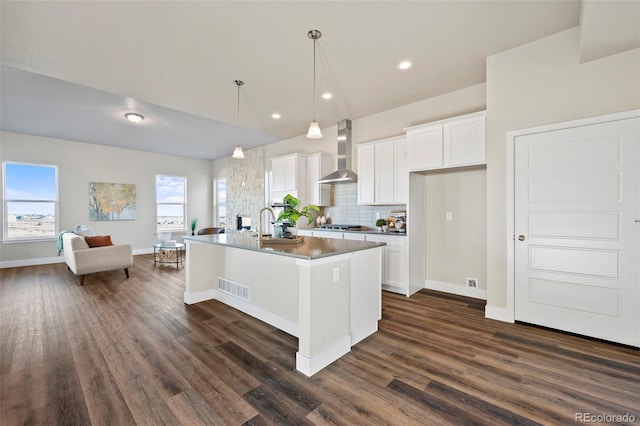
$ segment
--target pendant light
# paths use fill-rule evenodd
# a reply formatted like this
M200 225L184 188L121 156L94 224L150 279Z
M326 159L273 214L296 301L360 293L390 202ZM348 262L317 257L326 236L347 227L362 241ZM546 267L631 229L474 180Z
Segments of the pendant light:
M323 136L321 132L317 121L316 120L316 42L321 36L321 32L317 30L310 30L308 33L308 37L312 39L314 44L313 75L313 103L314 109L313 120L310 124L307 136L307 138L314 139L322 138Z
M237 86L237 121L236 136L236 140L237 144L233 153L232 158L239 159L244 159L245 157L241 147L239 143L240 116L240 87L245 83L240 80L235 80L234 82Z

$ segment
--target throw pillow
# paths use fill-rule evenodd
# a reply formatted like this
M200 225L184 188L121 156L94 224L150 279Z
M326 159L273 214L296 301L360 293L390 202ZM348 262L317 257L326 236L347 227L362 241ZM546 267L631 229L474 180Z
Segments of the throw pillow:
M94 236L86 236L85 239L90 248L98 247L107 246L113 245L110 235L98 235Z

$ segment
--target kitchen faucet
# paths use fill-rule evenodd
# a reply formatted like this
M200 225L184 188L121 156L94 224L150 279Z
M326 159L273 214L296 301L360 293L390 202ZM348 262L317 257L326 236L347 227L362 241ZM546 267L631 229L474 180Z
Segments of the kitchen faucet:
M262 240L263 236L263 230L262 228L263 224L262 217L264 210L269 211L274 222L275 222L276 218L275 219L275 214L272 208L268 207L263 207L259 212L259 218L258 216L259 221L258 226L258 234L259 240Z

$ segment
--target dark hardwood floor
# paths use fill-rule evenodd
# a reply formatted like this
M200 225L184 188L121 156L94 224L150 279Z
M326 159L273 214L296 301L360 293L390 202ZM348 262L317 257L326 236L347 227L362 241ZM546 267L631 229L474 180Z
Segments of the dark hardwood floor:
M310 379L295 370L297 339L213 300L190 306L183 304L184 271L173 266L154 266L151 255L136 256L127 281L122 270L88 275L83 287L63 264L0 269L0 425L46 424L87 425L167 424L171 425L224 424L338 424L342 425L381 424L460 425L575 424L578 413L613 416L605 420L640 424L640 355L638 350L529 326L485 320L483 301L423 290L410 298L384 292L381 330L354 347L350 353Z

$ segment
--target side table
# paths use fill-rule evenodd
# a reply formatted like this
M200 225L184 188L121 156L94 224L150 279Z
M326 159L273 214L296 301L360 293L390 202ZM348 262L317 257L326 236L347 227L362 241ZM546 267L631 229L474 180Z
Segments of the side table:
M177 270L181 264L182 264L184 260L185 250L185 243L178 243L167 245L164 243L157 243L153 245L154 249L154 267L159 263L175 263Z

